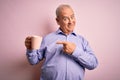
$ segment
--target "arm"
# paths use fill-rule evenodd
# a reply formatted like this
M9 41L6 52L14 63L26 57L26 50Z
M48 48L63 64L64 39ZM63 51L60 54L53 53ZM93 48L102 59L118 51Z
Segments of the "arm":
M43 55L40 50L27 50L26 55L28 60L31 65L35 65L35 64L39 63L39 60L40 62L43 58Z
M31 43L29 43L26 39L26 43L30 45L30 46L26 46L27 49L26 54L28 60L30 64L35 65L36 64L44 58L44 54L43 56L45 48L44 47L44 41L42 41L40 49L37 49L33 50L29 48L31 45Z
M90 47L87 41L83 39L83 45L82 43L83 49L80 49L80 48L76 46L76 47L73 53L72 54L72 55L77 62L78 62L84 67L90 70L91 70L97 67L98 63L97 59L93 53L93 52Z
M79 46L75 45L75 43L64 41L58 41L57 44L63 44L63 50L65 53L70 55L71 57L72 55L75 61L76 61L81 65L86 68L90 70L96 68L98 64L98 63L97 59L93 53L93 52L88 43L84 38L80 38L82 39L82 44L81 42L82 47L77 47ZM80 44L78 43L77 43L78 45Z

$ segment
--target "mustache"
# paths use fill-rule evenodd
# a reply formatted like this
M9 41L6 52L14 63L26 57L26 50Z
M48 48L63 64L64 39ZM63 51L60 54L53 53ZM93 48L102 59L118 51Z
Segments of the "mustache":
M68 26L72 26L76 24L74 23L68 23Z

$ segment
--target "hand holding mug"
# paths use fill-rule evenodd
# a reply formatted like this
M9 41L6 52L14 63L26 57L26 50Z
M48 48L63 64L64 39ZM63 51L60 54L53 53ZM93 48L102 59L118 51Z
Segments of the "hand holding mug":
M42 42L42 37L38 36L30 36L26 37L25 41L25 45L27 49L34 50L39 49L40 48L41 40Z

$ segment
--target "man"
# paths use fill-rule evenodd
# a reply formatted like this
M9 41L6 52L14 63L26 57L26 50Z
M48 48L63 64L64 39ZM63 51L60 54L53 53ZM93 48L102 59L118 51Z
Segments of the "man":
M36 64L44 58L45 60L42 66L41 70L42 72L40 80L83 80L85 71L85 68L91 70L97 67L98 64L97 59L93 53L93 52L90 47L87 41L81 36L75 33L74 30L75 24L76 22L74 13L72 9L69 5L63 5L65 4L61 5L56 9L56 20L59 26L60 26L58 30L55 32L49 34L43 38L40 49L32 50L31 51L30 45L31 47L30 39L31 41L31 37L27 37L25 41L25 43L27 50L27 56L30 63L34 65Z

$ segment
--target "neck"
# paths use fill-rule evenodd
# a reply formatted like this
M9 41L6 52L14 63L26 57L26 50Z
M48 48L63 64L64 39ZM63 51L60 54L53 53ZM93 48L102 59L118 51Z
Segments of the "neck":
M62 30L60 27L60 29L65 35L69 35L71 32L66 30Z

